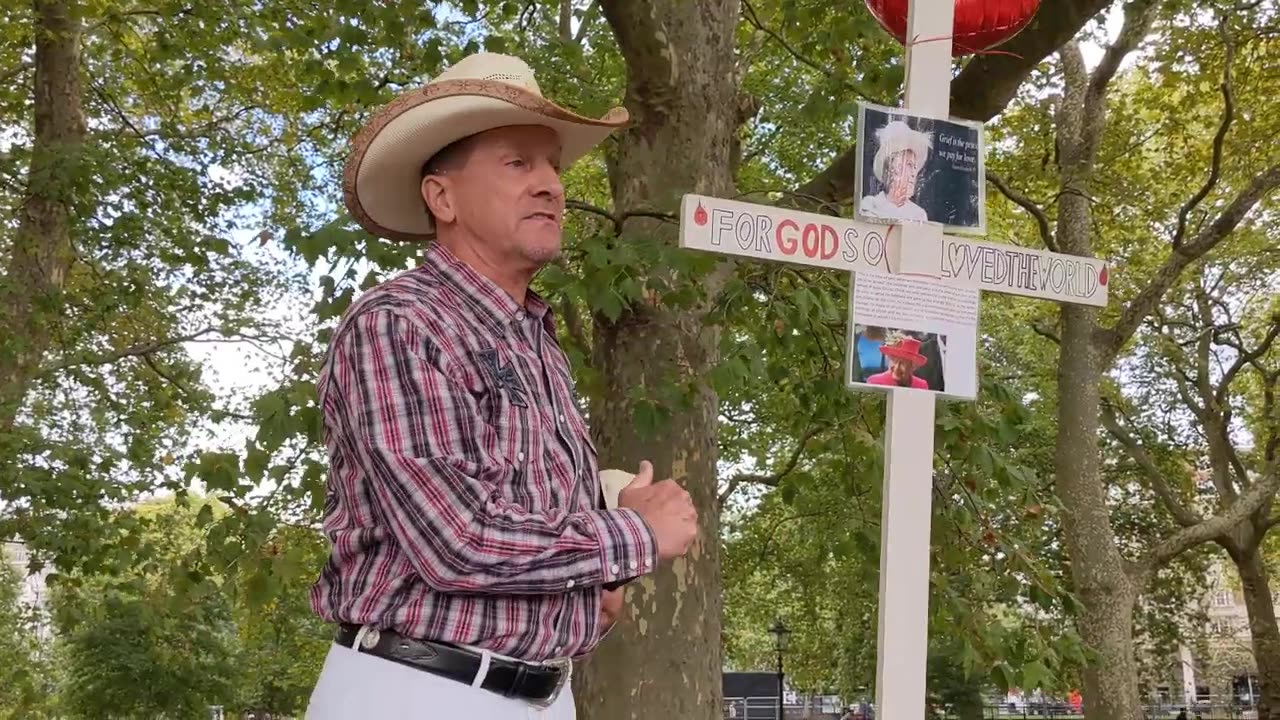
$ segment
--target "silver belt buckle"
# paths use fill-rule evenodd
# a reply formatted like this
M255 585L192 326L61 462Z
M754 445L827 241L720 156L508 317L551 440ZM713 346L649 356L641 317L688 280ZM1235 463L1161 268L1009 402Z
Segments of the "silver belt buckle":
M555 703L565 687L570 681L573 667L572 660L567 658L547 661L542 664L545 666L561 669L560 678L556 686L552 692L547 698L540 700L530 700L529 702L536 707L543 709L547 708Z

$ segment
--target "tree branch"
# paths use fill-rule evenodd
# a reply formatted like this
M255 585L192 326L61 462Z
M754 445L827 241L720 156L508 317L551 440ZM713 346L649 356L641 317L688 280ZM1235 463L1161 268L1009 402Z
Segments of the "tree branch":
M42 368L39 373L40 377L74 367L97 366L111 364L130 357L146 357L166 348L186 342L190 342L215 334L221 334L220 328L208 327L192 333L145 344L134 345L120 350L80 359L56 363Z
M1280 483L1280 475L1273 466L1270 471L1261 481L1254 484L1222 513L1191 527L1183 528L1154 546L1141 563L1142 567L1149 572L1160 567L1180 554L1198 545L1230 532L1236 525L1246 520L1272 500Z
M987 169L986 174L986 180L992 184L1007 198L1031 214L1037 223L1042 241L1047 249L1054 252L1059 250L1053 237L1048 218L1043 209L1029 197L1012 189L1000 175Z
M751 474L740 474L730 479L719 496L718 502L722 506L742 484L759 484L775 487L780 483L782 479L796 468L804 452L809 441L827 428L826 424L819 424L810 427L798 442L788 461L780 471L771 475Z
M667 32L649 2L634 0L600 0L600 7L614 34L620 53L626 61L628 69L628 98L648 102L670 96L674 91L673 84L676 78L675 59L666 43Z
M567 43L572 42L574 38L572 30L573 8L573 0L560 0L559 15L559 33L561 41Z
M585 361L588 367L591 367L593 354L591 342L587 339L583 324L575 305L566 293L561 298L561 315L563 316L566 328L570 336L583 352Z
M194 7L187 7L170 14L156 9L141 9L126 11L111 11L101 20L86 29L86 34L91 34L107 24L127 18L145 16L149 16L165 18L178 17L194 13Z
M1140 292L1123 309L1115 325L1104 332L1103 352L1105 364L1109 366L1143 320L1151 314L1186 267L1221 243L1243 220L1248 213L1266 196L1280 186L1280 163L1260 173L1238 193L1213 222L1201 230L1191 242L1174 249L1164 263L1154 274Z
M1212 157L1209 175L1204 184L1181 208L1178 215L1178 221L1172 242L1173 248L1177 250L1182 244L1185 237L1189 215L1209 194L1217 184L1220 176L1224 142L1234 117L1234 107L1232 77L1231 73L1234 56L1234 46L1223 24L1225 52L1223 79L1220 86L1223 97L1223 108L1221 121L1212 142Z
M1234 502L1238 493L1232 483L1232 467L1240 468L1239 460L1229 434L1230 422L1229 407L1216 402L1211 377L1213 355L1212 351L1214 323L1213 308L1209 298L1203 287L1203 276L1197 283L1194 293L1196 316L1200 321L1200 328L1196 334L1194 358L1195 377L1193 384L1200 401L1201 412L1199 418L1202 423L1208 447L1208 458L1212 469L1213 481L1219 492L1226 501ZM1237 479L1242 486L1247 486L1248 480L1246 473L1238 472Z
M167 372L162 370L151 354L145 354L141 356L145 364L158 376L177 389L184 398L190 399L193 394L191 390Z
M1 74L0 75L0 85L6 85L19 76L33 69L35 65L28 61L23 61L13 68Z
M1280 380L1280 370L1268 372L1257 367L1263 378L1262 388L1263 402L1261 414L1263 425L1269 430L1263 446L1263 461L1267 466L1275 465L1278 461L1277 454L1280 450L1280 413L1277 413L1277 404L1276 391L1277 385Z
M624 212L616 215L605 209L579 200L566 200L566 208L594 214L610 220L613 225L615 234L622 234L622 224L628 219L634 217L642 217L656 219L672 223L679 223L676 214L652 210L637 210Z
M593 0L584 13L581 20L576 34L573 38L573 42L580 46L594 23L599 14L599 4L598 0Z
M833 73L830 69L830 63L821 64L803 55L791 45L778 33L765 25L760 19L750 0L742 0L743 14L750 24L776 42L795 59L804 65L828 78L832 77ZM876 97L867 89L859 84L846 79L842 82L849 91L862 98L881 105L886 104L884 100Z
M1149 480L1156 495L1178 523L1184 527L1191 527L1203 522L1203 518L1184 505L1174 493L1162 473L1146 450L1131 433L1122 426L1114 408L1110 403L1104 400L1100 417L1103 425L1113 437L1123 445L1130 456L1142 470Z
M1061 345L1061 340L1058 334L1051 329L1043 325L1039 322L1033 322L1029 325L1035 333L1052 341L1056 344Z
M1128 0L1123 9L1124 17L1122 27L1115 40L1106 50L1102 58L1090 76L1085 108L1089 116L1097 115L1106 110L1103 106L1107 88L1123 61L1138 45L1146 35L1153 21L1158 3L1154 0Z
M1232 365L1225 370L1214 397L1219 404L1225 404L1230 384L1238 374L1245 366L1254 364L1261 357L1268 352L1280 333L1280 312L1271 317L1271 326L1265 336L1253 350L1245 351L1242 345L1233 347L1239 353Z

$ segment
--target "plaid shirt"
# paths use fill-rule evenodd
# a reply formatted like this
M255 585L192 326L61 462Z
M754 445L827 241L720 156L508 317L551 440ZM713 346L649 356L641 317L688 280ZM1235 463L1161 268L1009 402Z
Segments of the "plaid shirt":
M586 655L602 640L599 619L602 585L636 578L654 569L658 552L650 529L634 510L604 510L594 446L576 405L568 360L557 344L549 306L531 292L524 307L439 245L432 244L423 265L371 290L352 305L334 333L318 387L331 466L323 527L333 546L330 557L311 593L311 608L325 620L394 629L407 636L474 646L530 661Z

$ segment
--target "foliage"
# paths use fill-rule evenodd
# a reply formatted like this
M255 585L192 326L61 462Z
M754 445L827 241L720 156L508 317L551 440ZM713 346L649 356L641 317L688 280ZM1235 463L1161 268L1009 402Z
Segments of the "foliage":
M307 590L313 577L302 570L323 561L323 538L307 528L282 528L255 554L267 567L245 561L218 577L192 580L188 558L202 551L201 527L210 527L227 510L206 501L184 502L171 497L150 501L123 515L145 523L146 530L125 535L139 538L150 560L141 566L125 566L120 572L66 577L55 586L53 602L59 657L66 667L65 676L54 689L65 710L83 717L195 717L209 705L222 705L229 713L252 711L282 715L302 713L331 640L331 630L310 612ZM273 591L263 589L271 577L280 585Z
M197 594L177 592L176 576L182 572L181 559L198 544L191 520L198 513L173 503L153 502L125 515L134 516L148 529L137 535L150 550L142 571L89 575L58 583L51 599L67 678L61 694L67 710L80 717L193 717L230 694L237 667L231 617L232 609L227 597L216 593Z
M261 553L272 566L268 570L246 564L237 576L236 604L233 612L238 638L236 697L234 705L240 711L266 713L276 716L302 716L332 640L333 629L314 615L309 606L309 588L315 577L304 570L323 564L328 549L322 537L309 529L283 527ZM266 593L266 602L249 600L262 578L283 573L280 585Z

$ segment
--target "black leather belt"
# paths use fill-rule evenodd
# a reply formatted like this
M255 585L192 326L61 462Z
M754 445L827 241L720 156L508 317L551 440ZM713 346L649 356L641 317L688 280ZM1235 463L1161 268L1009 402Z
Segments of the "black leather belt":
M335 639L337 643L358 651L421 670L468 685L472 684L483 664L480 652L438 642L408 638L393 631L369 628L356 647L359 625L342 624ZM490 666L479 688L507 697L520 699L544 706L552 704L569 679L570 662L566 660L547 664L518 662L491 656Z

